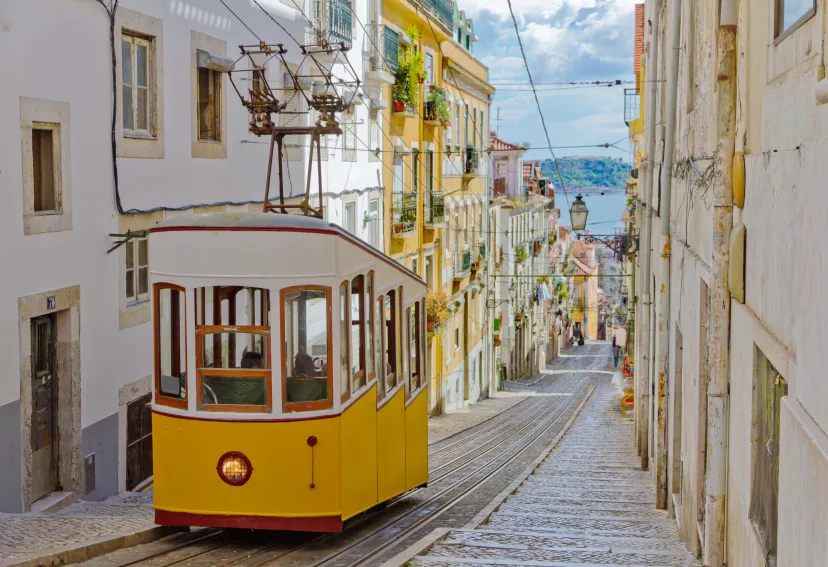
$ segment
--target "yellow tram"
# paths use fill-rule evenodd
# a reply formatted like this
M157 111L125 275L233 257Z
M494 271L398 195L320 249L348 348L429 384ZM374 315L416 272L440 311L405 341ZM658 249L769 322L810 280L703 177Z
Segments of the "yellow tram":
M156 522L162 525L227 527L328 532L342 531L344 521L404 492L427 484L427 383L425 353L425 284L418 276L336 226L314 217L260 213L217 213L174 218L151 229L155 378L153 414L154 500Z

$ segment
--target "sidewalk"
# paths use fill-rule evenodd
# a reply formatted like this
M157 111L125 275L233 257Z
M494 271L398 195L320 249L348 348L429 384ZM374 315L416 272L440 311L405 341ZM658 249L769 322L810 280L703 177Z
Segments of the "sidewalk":
M699 565L679 539L675 522L654 507L654 488L648 472L641 471L631 443L632 418L621 418L619 406L619 386L606 379L599 379L597 387L569 431L547 457L529 469L526 478L506 490L482 515L463 529L439 530L412 548L409 558L418 550L428 550L405 564L419 567L504 566L560 567L589 564L677 567L695 567Z
M143 493L123 493L98 502L78 502L58 512L46 514L0 514L0 567L32 567L77 563L115 550L156 540L176 531L154 525L151 491ZM429 444L436 443L491 418L516 405L528 397L526 393L501 393L459 411L429 419Z
M152 492L144 493L125 493L97 502L78 502L58 512L47 514L0 514L0 567L21 566L57 565L78 562L117 549L151 541L174 531L156 526L153 521Z

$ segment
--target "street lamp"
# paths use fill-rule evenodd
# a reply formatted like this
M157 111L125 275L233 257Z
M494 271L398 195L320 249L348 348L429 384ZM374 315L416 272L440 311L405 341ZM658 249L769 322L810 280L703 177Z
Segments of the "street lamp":
M582 195L579 194L576 198L570 209L570 218L572 226L572 230L578 232L585 230L587 222L588 210L586 205L582 199Z
M515 304L517 299L517 290L516 286L514 282L512 282L509 289L509 293L511 300L512 303Z

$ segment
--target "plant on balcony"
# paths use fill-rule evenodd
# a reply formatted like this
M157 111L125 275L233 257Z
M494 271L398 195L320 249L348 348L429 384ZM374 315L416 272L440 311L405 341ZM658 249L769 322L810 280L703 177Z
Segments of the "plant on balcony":
M442 327L450 317L451 311L449 307L449 296L441 289L436 291L429 291L426 296L426 311L427 327L428 331L433 331Z
M525 261L528 257L528 252L524 246L521 246L516 249L515 256L515 261L519 264Z
M427 120L439 122L441 128L445 129L451 126L449 107L443 90L438 88L433 88L429 95L427 100L426 117Z
M409 75L409 71L408 67L401 64L397 69L395 73L395 82L392 95L394 112L402 112L405 110L409 97L408 93L409 83L408 77Z

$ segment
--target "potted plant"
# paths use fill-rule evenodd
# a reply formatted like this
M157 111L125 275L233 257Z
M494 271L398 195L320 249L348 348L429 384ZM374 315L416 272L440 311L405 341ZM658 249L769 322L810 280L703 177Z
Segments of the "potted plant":
M393 101L393 112L404 112L408 98L408 87L409 83L408 70L407 66L400 65L395 74L395 82L392 95Z
M450 113L444 90L434 87L433 86L427 100L427 120L435 121L439 122L441 127L445 129L450 126Z
M450 315L449 302L449 297L444 291L440 290L429 291L426 296L426 305L427 331L432 332L440 328L448 319Z
M521 246L516 249L515 257L515 261L518 265L523 262L527 259L528 255L525 246Z

